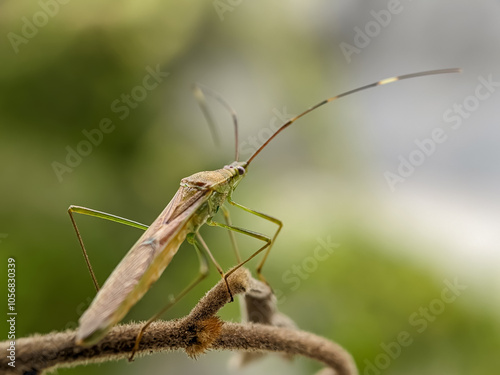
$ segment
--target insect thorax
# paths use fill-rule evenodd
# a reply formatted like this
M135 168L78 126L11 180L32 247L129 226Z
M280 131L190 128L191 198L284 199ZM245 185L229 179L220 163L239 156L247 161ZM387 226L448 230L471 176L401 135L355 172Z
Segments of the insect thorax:
M239 175L237 170L227 168L217 169L219 170L199 172L192 175L181 180L181 186L184 186L201 190L211 190L221 194L227 195L235 185L242 177Z

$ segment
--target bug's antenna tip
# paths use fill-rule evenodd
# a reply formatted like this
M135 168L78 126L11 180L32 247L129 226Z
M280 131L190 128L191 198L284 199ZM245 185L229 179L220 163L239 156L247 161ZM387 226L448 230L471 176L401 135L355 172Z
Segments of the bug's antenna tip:
M251 163L254 158L267 146L269 142L277 136L281 131L289 126L297 120L318 108L326 104L341 98L355 93L361 91L378 86L388 84L406 79L427 76L436 74L455 73L462 73L462 68L448 68L446 69L431 70L420 72L396 76L388 78L354 89L324 100L304 111L298 115L290 119L278 128L278 130L269 137L265 143L253 153L247 161L247 165Z

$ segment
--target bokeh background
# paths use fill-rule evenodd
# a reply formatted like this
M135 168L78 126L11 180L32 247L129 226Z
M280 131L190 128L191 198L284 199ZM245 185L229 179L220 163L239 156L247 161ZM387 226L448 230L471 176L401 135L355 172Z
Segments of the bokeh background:
M95 293L66 211L74 203L150 224L174 194L181 178L199 171L215 169L233 160L234 144L230 115L213 100L208 100L218 124L221 144L216 147L190 89L198 81L221 93L239 113L241 159L248 158L253 145L264 143L276 123L325 98L389 76L439 68L462 67L462 74L425 77L368 90L317 110L281 134L255 161L234 195L234 200L282 219L286 224L263 271L280 296L279 308L303 328L339 342L352 353L362 374L490 374L498 372L500 337L498 261L500 237L498 89L493 83L488 99L473 99L481 77L500 82L500 3L496 1L286 1L114 1L21 2L6 0L0 6L0 179L0 266L4 281L8 256L17 259L17 332L19 336L73 328ZM273 355L240 371L228 368L230 353L210 353L193 362L183 353L165 353L141 359L59 370L59 374L135 374L139 373L192 374L302 374L315 372L321 366L298 357L290 364ZM77 218L98 277L102 283L140 234L138 230L92 218ZM163 276L125 319L146 320L197 274L197 260L193 249L185 243ZM448 137L407 178L390 189L383 173L397 171L400 161L417 149L416 140L428 139L437 127ZM103 119L110 118L115 128L67 171L57 176L53 162L65 164L69 146L74 151L86 138L82 132L97 128ZM227 269L235 263L227 234L216 228L202 228L202 234L222 265ZM213 267L210 277L166 315L168 319L184 315L219 278ZM232 208L234 224L271 234L275 226ZM123 119L111 107L123 94L146 92ZM390 360L383 350L406 331L412 342ZM169 73L153 90L140 89L149 68ZM355 45L356 34L367 28L373 34L348 58L340 46ZM467 107L456 130L442 117L466 101ZM324 260L314 256L321 241L340 245ZM240 320L236 302L220 311L223 319ZM259 243L238 236L242 252L249 255ZM446 292L447 282L461 285L455 294ZM6 339L7 328L2 317L0 339ZM444 303L442 293L457 297Z

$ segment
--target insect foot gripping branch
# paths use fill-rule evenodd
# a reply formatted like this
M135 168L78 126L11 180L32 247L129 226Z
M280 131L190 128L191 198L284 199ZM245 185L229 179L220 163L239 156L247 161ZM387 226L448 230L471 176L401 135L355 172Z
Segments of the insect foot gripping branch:
M152 323L149 330L145 332L137 355L152 355L159 352L184 349L190 357L196 357L204 353L209 349L254 352L277 352L288 356L301 355L321 362L332 370L328 374L345 375L358 375L357 369L351 355L339 345L324 338L287 326L256 323L240 323L224 322L214 315L231 299L225 283L222 279L205 295L186 317L171 321L156 321ZM18 339L17 365L15 369L9 368L5 357L0 357L0 371L5 375L36 374L62 367L72 367L128 358L142 323L134 323L116 326L96 345L89 347L81 347L74 344L75 331L58 332ZM252 298L267 300L265 309L271 314L264 312L262 316L270 317L279 315L272 301L275 299L263 283L252 278L248 270L240 268L227 278L233 294L245 294L245 299ZM0 350L4 351L8 348L9 342L0 342Z

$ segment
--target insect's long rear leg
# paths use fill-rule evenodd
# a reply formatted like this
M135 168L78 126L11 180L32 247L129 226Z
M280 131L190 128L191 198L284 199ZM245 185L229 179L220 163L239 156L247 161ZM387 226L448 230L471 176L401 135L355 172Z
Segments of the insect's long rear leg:
M154 321L158 319L162 315L190 291L208 275L208 260L206 255L199 246L194 236L193 232L186 237L187 241L193 245L197 253L200 265L198 276L185 288L176 296L171 299L168 304L152 317L142 326L140 331L136 338L135 344L128 361L132 361L136 352L139 348L140 342L145 331L150 325ZM219 272L223 274L223 271L212 256L201 236L197 234L198 239L211 257Z
M257 266L256 271L259 277L262 281L266 281L262 273L262 269L264 264L277 237L283 226L282 221L271 216L254 210L232 201L230 195L227 200L230 204L243 210L250 213L272 222L279 226L271 240L271 242L268 247L261 261ZM256 255L255 253L252 257Z
M97 291L99 291L99 285L96 278L92 267L80 233L73 215L75 213L82 214L107 220L127 225L141 229L146 230L148 226L135 221L100 211L80 206L71 205L68 209L68 213L70 217L73 227L74 228L83 253L83 255L90 273L92 280Z

